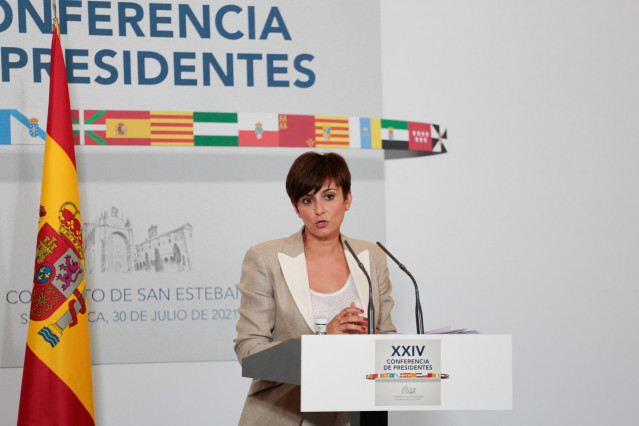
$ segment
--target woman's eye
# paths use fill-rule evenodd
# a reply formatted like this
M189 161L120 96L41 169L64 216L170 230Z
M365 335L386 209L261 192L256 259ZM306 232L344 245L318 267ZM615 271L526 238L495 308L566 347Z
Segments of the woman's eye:
M326 194L325 198L328 200L333 200L335 196L334 194Z
M312 200L311 198L303 198L302 201L303 204L310 204Z

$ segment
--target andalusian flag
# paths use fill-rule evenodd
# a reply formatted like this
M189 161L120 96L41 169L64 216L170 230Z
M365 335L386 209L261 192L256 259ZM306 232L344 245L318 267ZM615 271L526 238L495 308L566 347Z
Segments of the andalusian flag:
M238 146L239 133L238 118L237 113L198 112L193 112L193 130L194 144L197 146Z
M63 426L94 425L94 414L89 337L81 227L71 114L66 73L58 34L54 29L51 52L49 105L38 232L31 306L18 419L18 425L58 425Z

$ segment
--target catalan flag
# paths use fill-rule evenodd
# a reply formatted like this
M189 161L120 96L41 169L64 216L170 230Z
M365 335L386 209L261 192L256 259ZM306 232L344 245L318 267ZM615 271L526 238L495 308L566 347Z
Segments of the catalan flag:
M17 425L49 425L74 426L95 425L94 413L88 319L85 298L86 293L80 212L71 114L66 73L58 33L54 30L51 50L49 103L37 242L30 314Z
M349 121L348 117L322 116L315 116L315 137L316 147L321 148L349 148Z
M172 112L150 111L150 141L151 145L193 145L194 141L193 128L194 130L193 116L193 112Z

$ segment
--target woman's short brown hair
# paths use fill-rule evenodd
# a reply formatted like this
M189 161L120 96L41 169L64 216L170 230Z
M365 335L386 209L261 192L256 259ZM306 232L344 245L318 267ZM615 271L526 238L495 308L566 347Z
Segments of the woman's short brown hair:
M304 196L308 194L313 194L320 190L326 182L334 182L337 186L341 188L345 199L350 191L351 177L348 165L345 160L341 155L334 153L328 153L306 152L298 157L292 165L287 176L286 183L287 194L294 205Z

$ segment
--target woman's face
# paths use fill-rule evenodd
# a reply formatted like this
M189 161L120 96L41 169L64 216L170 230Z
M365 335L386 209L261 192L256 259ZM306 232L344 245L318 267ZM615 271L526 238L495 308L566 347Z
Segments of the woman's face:
M341 226L345 213L350 207L352 196L350 192L344 197L341 187L338 187L334 182L330 181L325 183L322 188L313 194L308 194L300 198L294 207L299 217L303 220L306 232L312 237L319 240L324 240L334 238L338 238Z

